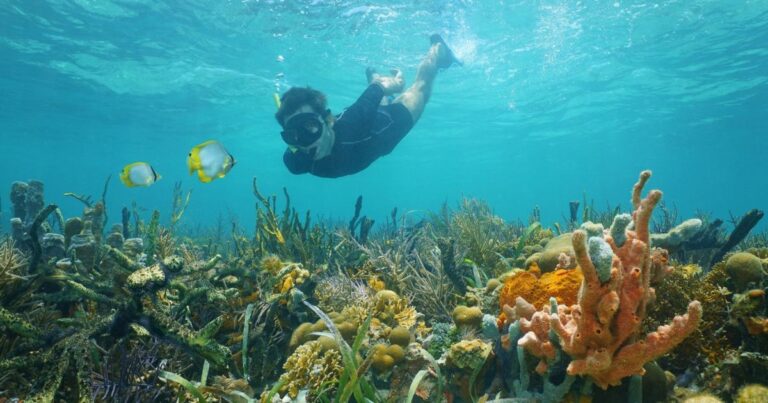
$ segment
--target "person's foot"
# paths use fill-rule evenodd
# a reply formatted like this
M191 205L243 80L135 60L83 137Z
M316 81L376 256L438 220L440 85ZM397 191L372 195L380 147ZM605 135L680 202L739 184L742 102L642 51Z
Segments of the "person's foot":
M434 34L430 36L430 41L432 45L439 44L438 53L437 68L447 68L455 64L462 66L463 64L454 54L439 34Z
M371 84L379 75L373 67L367 67L365 71L366 77L368 84Z

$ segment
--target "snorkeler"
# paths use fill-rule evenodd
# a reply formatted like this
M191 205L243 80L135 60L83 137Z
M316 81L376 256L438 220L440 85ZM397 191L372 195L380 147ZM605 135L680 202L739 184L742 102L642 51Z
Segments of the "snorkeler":
M405 84L401 70L392 70L392 76L381 75L370 69L366 70L369 86L354 104L335 117L327 107L325 94L310 88L292 88L283 95L275 117L282 127L282 137L289 147L284 153L283 160L289 171L295 174L310 173L317 176L335 178L360 172L381 156L389 154L419 119L431 94L433 82L440 68L449 68L453 63L461 64L438 34L430 36L432 46L419 66L415 83L404 91ZM392 102L387 102L385 98L401 92Z

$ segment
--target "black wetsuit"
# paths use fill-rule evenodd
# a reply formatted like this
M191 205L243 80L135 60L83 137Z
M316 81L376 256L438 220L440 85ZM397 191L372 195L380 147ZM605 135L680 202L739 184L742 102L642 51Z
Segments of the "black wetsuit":
M289 171L295 174L310 173L317 176L335 178L360 172L381 156L389 154L413 126L413 119L407 108L399 102L381 107L380 103L384 95L382 88L378 85L370 85L354 104L337 116L333 129L335 133L335 142L329 155L316 161L310 154L299 150L293 151L289 148L284 152L283 160Z

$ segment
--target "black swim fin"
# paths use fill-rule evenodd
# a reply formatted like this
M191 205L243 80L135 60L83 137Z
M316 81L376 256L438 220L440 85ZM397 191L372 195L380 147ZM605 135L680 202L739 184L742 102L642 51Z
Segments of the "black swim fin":
M430 40L431 44L441 43L447 53L445 57L438 60L437 65L438 68L446 68L450 67L454 64L461 66L464 64L458 59L450 48L439 34L434 34L430 36Z

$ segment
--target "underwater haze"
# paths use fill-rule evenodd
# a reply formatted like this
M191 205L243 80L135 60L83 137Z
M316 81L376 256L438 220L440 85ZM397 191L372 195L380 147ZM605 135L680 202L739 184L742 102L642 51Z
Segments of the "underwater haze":
M193 190L184 224L213 224L219 216L254 222L253 177L263 193L280 195L286 186L297 209L333 219L349 218L358 194L364 197L363 213L382 221L394 207L417 216L468 197L486 200L504 219L524 219L538 205L544 222L562 221L571 200L593 199L598 207L620 204L625 212L630 208L627 187L642 169L654 170L653 188L665 189L664 198L687 217L700 210L721 218L768 206L768 6L766 1L352 1L295 1L5 0L0 8L0 183L5 190L14 181L36 179L46 184L46 199L60 204L66 217L81 212L82 203L62 195L68 191L100 197L107 176L113 175L106 199L111 222L119 222L119 209L135 200L140 207L169 216L174 183ZM335 114L351 104L366 87L364 68L401 67L409 84L433 33L441 33L465 64L440 72L424 116L395 150L358 174L336 179L291 175L281 161L285 148L274 115L273 93L307 85L325 92ZM190 148L211 138L220 141L239 162L225 178L204 185L188 174L185 161ZM163 179L149 188L125 188L116 177L121 168L134 161L150 162ZM2 191L3 210L9 211L7 191Z

